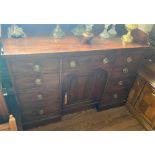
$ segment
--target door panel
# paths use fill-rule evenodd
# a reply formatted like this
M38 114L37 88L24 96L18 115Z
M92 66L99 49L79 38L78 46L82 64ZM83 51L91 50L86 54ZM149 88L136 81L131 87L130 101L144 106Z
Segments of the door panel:
M128 104L130 104L134 106L141 92L142 91L145 84L146 83L145 80L140 77L137 77L136 81L134 83L133 87L132 87L128 96Z
M107 74L104 70L100 69L97 69L92 72L83 73L79 73L73 72L65 76L64 81L63 88L64 102L63 106L65 110L66 105L67 106L75 106L81 104L82 106L87 103L88 104L96 103L99 102L102 96L106 82L107 78Z
M139 113L152 127L153 128L155 128L155 92L154 94L155 90L155 89L150 86L149 84L145 84L147 85L145 86L143 91L135 106L136 109Z

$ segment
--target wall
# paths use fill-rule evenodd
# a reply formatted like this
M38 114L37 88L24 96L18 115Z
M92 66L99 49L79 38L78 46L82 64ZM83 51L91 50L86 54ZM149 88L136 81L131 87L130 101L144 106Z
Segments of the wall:
M138 28L143 31L148 33L152 30L153 24L138 24Z

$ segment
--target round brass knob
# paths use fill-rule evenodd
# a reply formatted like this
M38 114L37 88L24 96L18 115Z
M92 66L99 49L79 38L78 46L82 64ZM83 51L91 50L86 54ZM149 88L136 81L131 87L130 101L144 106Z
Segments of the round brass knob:
M75 68L76 66L76 62L75 61L71 61L70 64L70 65L71 68Z
M128 73L128 68L126 67L124 68L123 69L123 73L126 73L124 74Z
M102 60L104 64L105 64L109 63L109 59L107 58L103 58L103 60Z
M41 85L42 84L42 80L40 79L36 79L35 82L36 85Z
M33 68L34 71L36 72L40 72L40 66L38 65L34 65Z
M132 61L132 57L127 57L127 63L131 63Z
M148 59L149 62L152 62L152 59Z
M123 85L123 81L119 81L118 84L118 85L122 86Z
M42 100L43 99L43 95L42 94L38 94L37 97L38 100Z
M40 109L39 112L40 115L43 115L44 114L44 110L42 109Z
M117 93L116 95L115 93L113 96L114 99L117 99L118 97Z

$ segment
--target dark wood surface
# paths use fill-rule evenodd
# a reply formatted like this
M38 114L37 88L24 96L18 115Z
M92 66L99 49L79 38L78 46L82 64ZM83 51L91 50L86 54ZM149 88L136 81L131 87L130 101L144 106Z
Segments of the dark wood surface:
M150 64L139 70L138 75L139 75L132 88L129 95L128 102L128 106L130 110L134 113L139 121L143 124L146 129L150 130L154 130L155 128L155 72L154 67L155 69L155 65L154 63L150 63Z
M154 95L155 89L153 88L148 84L146 84L140 96L137 101L136 105L135 106L136 111L138 112L140 117L142 117L142 119L144 119L154 130L155 128L155 93Z
M67 37L60 39L55 39L48 37L40 37L42 38L36 37L37 38L31 37L31 38L11 39L5 39L3 40L4 50L6 55L28 54L48 53L59 53L78 52L89 51L101 50L105 51L106 50L118 49L135 48L146 48L149 46L147 45L138 44L134 43L131 43L126 46L123 46L120 38L108 39L102 39L97 37L93 39L92 45L84 44L80 41L82 40L81 38L71 37Z
M129 44L125 47L122 45L121 40L117 38L106 40L95 38L92 45L82 44L76 37L65 37L67 38L55 40L51 38L36 38L14 39L9 39L3 40L5 53L4 57L6 58L13 86L14 94L16 95L19 107L21 112L22 124L26 127L48 122L53 119L59 118L64 114L83 110L84 109L96 107L100 110L118 106L125 104L128 96L129 91L135 79L138 69L146 59L150 58L150 52L148 46L133 43Z

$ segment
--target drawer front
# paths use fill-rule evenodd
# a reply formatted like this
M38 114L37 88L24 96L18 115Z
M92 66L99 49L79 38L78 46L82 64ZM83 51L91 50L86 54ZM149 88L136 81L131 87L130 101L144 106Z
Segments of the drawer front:
M23 93L18 93L17 95L19 102L22 106L26 108L27 107L36 107L34 106L39 105L43 103L47 103L43 105L45 106L52 105L51 101L57 102L60 101L60 95L59 90L53 89L48 90L42 89L36 89L38 90L34 90L29 92L30 91L25 91L24 93L22 92Z
M142 54L139 50L138 52L134 51L136 52L121 53L116 56L115 63L116 66L120 66L124 65L127 66L139 64L139 60L140 61L142 62L144 58L143 53Z
M109 79L109 81L107 83L105 90L105 92L110 92L119 90L124 89L128 89L126 88L130 89L132 86L135 79L135 77L131 77L127 78L113 78Z
M21 105L21 109L22 115L27 116L39 115L37 116L41 115L45 115L48 114L52 115L57 114L58 110L60 113L60 102L56 101L54 101L54 100L50 102L46 100L41 101L43 102L38 102L34 103L37 105L25 106ZM43 112L42 113L38 110L40 110L43 109ZM45 112L44 110L45 108L46 110Z
M111 77L115 78L128 77L134 76L132 77L136 76L138 68L138 66L134 65L136 66L118 66L120 67L116 66L112 69L111 76Z
M67 57L63 59L63 70L76 70L81 69L79 70L84 69L85 69L93 67L95 67L94 64L95 66L96 56L94 55L92 56L75 56Z
M45 119L49 117L53 117L52 116L60 114L60 110L53 111L53 107L52 109L49 107L39 106L41 107L37 107L32 109L32 108L28 110L30 111L26 112L22 112L22 121L23 123L27 123L32 121L36 121L41 119Z
M34 119L34 118L43 117L47 115L52 115L50 116L60 113L60 109L61 104L60 99L60 92L59 94L58 90L43 90L39 89L41 90L37 90L29 92L28 91L23 93L19 93L17 94L17 98L19 102L21 108L21 112L24 119L28 120L29 118Z
M113 53L104 53L102 54L98 54L97 57L96 61L95 61L97 66L100 68L107 70L111 69L114 64L115 60L115 55L117 54Z
M60 60L58 58L54 58L50 56L34 56L30 55L32 56L25 56L13 57L9 59L8 60L9 66L11 70L14 74L28 74L30 75L36 73L46 73L56 71L54 72L59 72L60 64Z
M46 89L59 89L59 74L57 73L49 73L51 74L35 75L30 76L24 75L17 75L17 76L15 75L13 76L14 80L13 79L15 87L17 92L20 91L35 89L42 88L42 87Z
M143 91L140 96L136 104L135 103L135 108L136 110L142 118L143 119L150 124L152 128L155 128L155 90L151 85L147 84L146 84L143 90Z
M87 56L82 56L68 57L63 59L63 70L82 70L92 68L100 68L107 69L107 70L112 66L114 62L114 58L115 56L111 54L105 54L101 53L103 54L99 54Z
M136 81L135 81L133 86L131 90L130 91L128 98L128 103L134 105L136 104L134 103L138 100L137 99L139 96L145 84L145 82L141 77L137 77Z
M105 104L116 104L125 103L126 102L129 90L119 90L121 91L117 91L106 93L105 92L102 98L102 103Z

